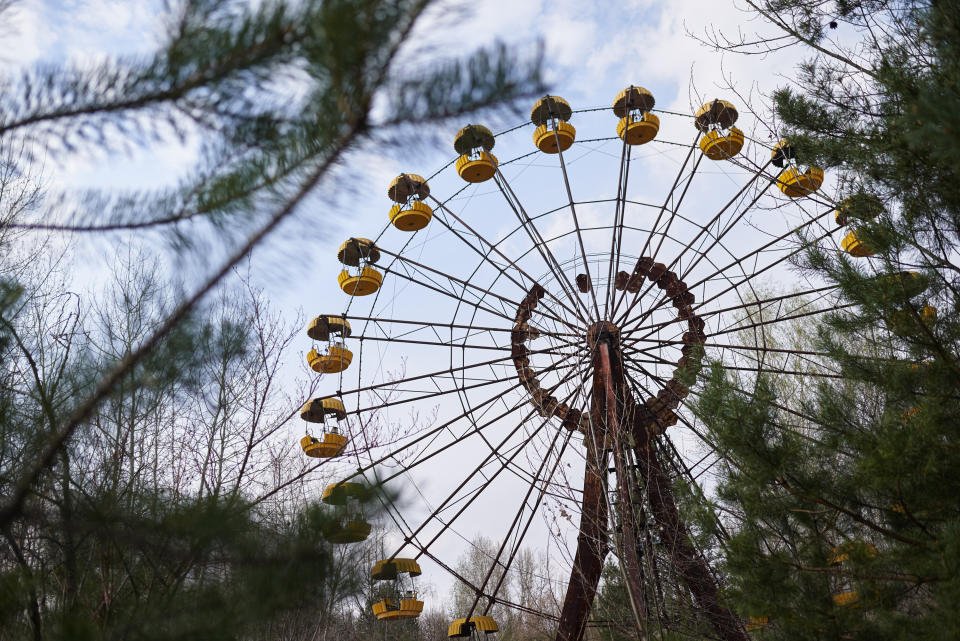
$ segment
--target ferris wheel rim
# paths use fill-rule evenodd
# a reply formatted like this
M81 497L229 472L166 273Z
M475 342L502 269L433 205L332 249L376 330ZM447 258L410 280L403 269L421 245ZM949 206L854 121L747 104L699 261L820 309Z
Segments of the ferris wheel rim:
M465 362L467 350L473 350L481 347L478 345L466 345L471 333L464 333L461 338L455 339L453 333L454 327L463 327L469 330L477 327L477 322L481 313L490 313L491 309L481 309L481 305L478 301L470 302L466 300L465 292L471 285L473 279L480 271L483 264L483 258L489 257L490 253L501 245L506 243L507 239L512 235L519 232L523 226L522 224L513 227L509 234L501 238L494 243L488 243L489 247L484 248L480 248L478 252L481 256L481 261L473 271L462 279L458 279L460 295L457 303L452 315L453 320L459 318L461 306L468 311L469 316L465 322L458 324L451 322L452 323L437 324L450 328L450 333L449 344L441 345L448 348L449 354L450 373L458 369L463 377L468 367L475 367L476 365L467 365L464 361L461 365L457 366L454 360L454 353L459 349ZM731 285L734 295L738 298L740 305L727 308L728 311L732 309L742 309L751 304L756 304L756 300L745 300L742 292L738 286L745 284L749 287L755 299L759 298L750 281L755 274L751 273L742 265L738 265L739 270L744 278L736 283L733 282L733 278L725 272L726 270L718 266L709 253L714 247L718 247L732 258L736 258L736 252L732 251L721 242L724 234L728 231L733 228L736 222L732 222L726 230L719 234L719 237L714 237L715 242L709 246L706 250L702 249L704 243L712 237L708 230L708 226L700 226L700 228L705 234L700 246L692 252L699 257L694 265L695 266L702 260L707 260L709 266L715 268L720 277ZM546 245L557 240L561 237L573 233L580 234L581 230L585 231L614 230L614 235L610 242L614 244L623 241L623 233L624 229L629 229L640 230L640 228L627 225L622 221L623 215L621 212L621 221L612 225L600 225L591 227L576 225L575 233L568 231L561 235L548 238L542 240L542 244ZM653 241L654 237L660 238L657 247L653 252L654 259L663 246L664 242L669 239L671 243L677 241L670 236L669 225L663 232L657 232L658 224L656 221L649 230L649 235L646 243L640 253L636 258L646 255L647 245ZM619 272L619 262L622 256L627 257L627 264L629 264L630 254L623 254L619 245L616 254L616 266L613 261L609 261L605 296L609 296L612 302L617 299L616 288L612 286L611 275ZM384 250L385 255L391 256L390 264L383 268L385 274L391 274L399 276L399 272L393 267L398 261L403 261L403 254L407 247L411 245L418 232L414 232L403 244L400 249L395 252ZM461 419L464 415L469 415L473 408L466 393L472 388L462 387L458 385L454 385L452 389L441 394L450 394L455 393L460 401L460 405L465 412L453 420ZM615 202L622 212L625 211L627 204L646 206L660 209L660 215L667 211L666 200L664 206L662 206L628 200L625 196L623 198L596 200L591 202ZM452 225L447 225L444 216L445 205L453 199L464 192L470 185L454 191L454 195L443 201L436 200L438 205L436 219L444 221L444 225L450 233L454 230ZM502 456L497 454L497 448L487 441L486 437L482 434L477 426L478 421L469 416L466 420L474 426L474 433L479 434L481 439L493 455L495 459L502 459ZM555 212L569 207L572 211L578 205L583 203L574 200L570 194L570 201L566 205L562 205L554 210L540 213L528 217L531 222ZM692 219L686 218L683 214L679 212L680 204L677 204L669 210L669 215L670 225L676 219L691 225L698 226ZM581 238L579 243L582 254L582 264L589 275L590 257L596 254L602 255L602 252L587 252ZM529 483L531 491L538 482L542 483L544 490L553 484L552 477L545 479L540 479L537 473L530 476ZM352 410L351 414L359 418L361 412L370 411L370 409L361 409L359 401L360 397L359 395L364 388L358 381L357 390L348 390L344 393L349 394L356 392L358 401L356 409ZM664 301L662 301L655 302L645 311L641 308L641 318L638 322L641 328L645 318L664 305ZM361 349L363 344L363 338L371 338L365 336L368 327L374 316L371 311L370 316L364 318L363 323L363 329L358 333L361 340ZM764 172L766 165L762 167L757 166L753 168L753 180L760 180L764 178L769 178L770 176ZM576 270L576 262L579 258L575 257L561 263L556 261L555 262L562 276L567 271L563 269L563 265L572 264ZM530 154L523 154L514 158L503 161L500 166L506 166L540 152L533 152ZM545 326L540 328L545 335L554 337L562 335L555 324L549 331ZM730 290L726 290L711 298L700 301L695 309L699 309L703 307L708 303L717 299L720 295L725 293ZM370 459L370 465L365 468L361 465L357 474L364 474L364 469L368 470L372 469L374 464L372 453L369 450L367 453ZM670 266L672 267L681 256L691 250L693 241L686 248L679 251ZM522 388L519 393L521 397L512 409L508 412L507 416L511 415L517 408L522 407L524 402ZM694 166L686 186L692 183L692 179L697 167L702 160L704 156L697 156ZM516 259L516 263L520 263L522 258L526 257L529 253L535 251L537 243L535 240L531 247L526 250L521 256ZM596 293L591 287L591 294L593 297L593 305L598 318L600 316L600 311L598 302L596 299ZM505 276L503 269L499 274L494 277L493 281L486 288L492 290L499 280ZM573 310L580 309L580 299L574 295L569 299ZM722 327L717 328L721 330L740 331L735 325L736 320ZM782 257L767 265L764 269L770 269L788 259L789 255L786 257ZM596 142L611 140L615 140L618 138L604 138L602 139L589 139L582 141L577 141L573 144ZM359 317L348 315L351 306L355 300L351 298L347 305L347 309L344 313L342 317L354 319ZM371 389L388 386L393 383L384 380L380 384L373 383L366 388ZM571 326L572 332L565 334L573 339L567 343L572 345L578 335L575 327ZM378 289L371 305L371 309L375 309L380 296L383 291ZM626 291L621 289L621 295L613 310L613 315L616 315L619 305L619 300L622 300L626 295ZM484 327L482 331L498 331L503 332L510 331L509 328L496 328ZM703 279L693 286L706 286L713 277L708 277ZM376 237L375 242L379 241L390 225L388 222L380 233ZM343 373L341 370L340 375L340 383L338 387L338 396L343 390ZM376 323L391 323L394 319L386 318L377 318ZM540 428L550 424L551 417L547 415L541 423ZM683 278L692 271L693 268L688 266L687 270L677 275L681 278ZM584 388L584 384L575 387L571 394L577 393L578 395ZM516 452L520 452L530 441L515 446ZM524 127L527 125L520 125L520 126L501 132L498 136ZM505 322L509 322L509 316L494 312L493 316L501 316ZM559 428L555 428L554 443L557 440L562 432ZM587 308L587 314L586 318L582 317L579 319L586 325L590 315L589 308ZM582 113L588 111L599 111L601 108L591 109L584 110L574 110L573 113ZM564 439L564 449L569 442L572 432L569 432ZM452 297L456 294L457 287L450 287L455 291L451 292L441 292ZM558 320L563 323L562 314L557 314L552 322L556 323ZM813 222L806 220L798 229L804 229ZM696 148L696 142L692 145L682 145L689 148L692 154ZM671 447L675 447L669 437L664 439L665 443ZM689 469L686 472L696 486L696 478L692 476ZM403 468L400 473L410 475L410 468ZM358 364L357 371L357 376L359 382L361 379L361 369ZM517 390L517 386L513 385L506 390L507 393ZM419 554L428 554L429 543ZM668 339L666 343L676 343L676 333L672 339ZM733 346L720 344L718 348L723 349L733 347ZM568 365L569 369L577 371L578 365ZM750 173L746 161L741 168ZM629 309L622 315L629 321ZM514 472L512 465L505 465L504 468ZM529 277L525 274L521 274L518 278L522 280ZM643 294L635 296L636 301L643 298ZM510 534L509 530L507 535L504 539L504 547ZM624 147L628 152L632 150L624 142ZM586 347L581 344L580 349L581 352L586 351ZM559 157L562 166L563 162L563 156L561 152ZM496 360L503 361L507 361L510 357L506 357ZM540 280L530 278L532 282L541 282L542 276ZM422 284L411 279L411 283L415 285ZM527 419L520 421L521 425L529 420L529 414ZM635 384L635 380L631 377L629 380L631 384ZM377 460L381 462L388 457L384 456ZM567 184L569 194L569 179L565 177ZM812 305L816 301L809 301L806 305ZM542 463L546 465L547 457L544 457ZM477 491L477 496L481 493L485 487ZM668 141L657 141L669 144L675 144ZM832 208L833 206L823 201L821 204L828 205ZM830 211L829 210L816 218L818 219ZM558 303L562 302L558 295L556 297ZM615 234L620 231L619 241ZM530 517L532 520L535 510L531 512ZM637 341L643 341L645 337L640 337ZM775 322L782 322L782 319L777 318ZM449 167L451 162L443 166L445 168ZM678 175L678 179L683 170L682 167ZM568 280L568 284L572 291L572 285ZM684 405L689 405L689 401L684 401ZM605 302L605 315L608 303ZM683 463L682 458L677 458L681 463ZM743 209L745 214L749 207ZM705 312L716 314L721 312ZM820 290L812 289L808 291L818 291ZM824 298L830 292L823 294ZM644 390L644 392L649 394L649 390ZM432 178L438 174L434 174L429 178ZM461 344L454 344L459 340ZM560 276L556 277L559 283ZM706 441L701 437L702 443ZM495 345L492 349L498 349ZM656 377L652 375L651 380ZM412 541L407 543L413 545ZM501 175L497 168L498 175ZM518 540L517 545L522 541ZM465 240L464 244L469 244ZM572 311L569 307L567 311ZM569 355L563 359L571 357ZM502 553L504 548L500 548ZM520 284L514 281L514 284ZM487 363L488 366L493 363ZM682 114L688 116L690 114ZM415 483L411 478L411 482ZM457 532L451 528L453 532ZM627 156L629 159L629 152ZM431 343L435 345L438 343Z

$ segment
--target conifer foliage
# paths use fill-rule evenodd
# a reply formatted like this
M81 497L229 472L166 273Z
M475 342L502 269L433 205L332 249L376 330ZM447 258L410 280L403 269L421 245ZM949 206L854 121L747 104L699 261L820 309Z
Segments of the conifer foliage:
M809 277L837 285L850 305L824 316L821 323L796 328L810 353L823 355L806 380L760 377L735 379L714 368L697 408L720 455L717 516L734 530L722 551L732 601L758 638L807 639L955 639L960 637L960 305L958 248L960 219L960 2L952 2L748 0L750 7L778 31L760 47L798 46L809 55L795 83L774 93L775 114L797 151L840 177L837 192L842 218L875 255L856 259L833 245L811 242L798 267ZM725 42L724 48L756 54L757 43ZM817 208L834 208L824 200Z
M257 295L239 307L204 300L244 258L306 199L345 190L342 174L332 186L332 173L354 153L380 143L421 139L430 126L480 110L497 111L541 91L539 54L499 46L455 52L445 59L414 48L431 2L424 0L194 0L167 4L162 42L155 52L80 65L48 62L0 78L0 277L0 556L0 639L251 639L297 615L308 620L329 597L323 586L334 558L321 535L330 518L309 488L306 465L272 443L311 390L283 391L274 377L291 335ZM136 244L146 231L166 239L184 261L199 266L185 296L165 276L138 281L120 293L118 310L71 288L70 257L43 253L48 232L77 233ZM139 191L103 190L44 198L35 191L13 188L45 160L80 153L94 159L181 139L198 152L173 183Z

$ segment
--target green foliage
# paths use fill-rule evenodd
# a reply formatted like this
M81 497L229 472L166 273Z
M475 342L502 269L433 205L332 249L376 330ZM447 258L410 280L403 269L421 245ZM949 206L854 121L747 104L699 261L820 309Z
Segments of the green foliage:
M601 575L601 583L591 611L591 616L597 629L596 635L604 641L623 641L636 638L636 628L632 612L632 608L621 569L615 562L609 561L604 566Z
M47 63L0 77L0 272L0 350L4 365L0 375L0 635L5 639L154 639L313 638L321 625L355 619L357 635L369 633L369 603L360 603L369 562L323 541L333 517L313 502L317 474L282 436L307 390L283 390L275 378L292 333L254 292L224 291L216 302L203 300L239 262L326 181L331 171L361 146L422 140L422 126L484 110L489 116L509 108L513 99L541 92L539 54L497 44L444 59L413 55L412 33L430 3L426 0L201 0L172 4L157 51L77 66ZM179 268L197 262L208 271L186 296L144 265L119 265L102 291L76 292L68 281L71 254L49 256L29 233L38 230L76 231L107 238L113 252L119 235L156 230L179 252ZM40 154L59 159L75 152L98 157L179 141L198 151L172 182L146 190L105 190L45 197L29 180Z
M952 639L960 636L960 568L955 561L960 529L960 447L960 299L957 291L960 201L957 167L960 160L960 3L868 2L820 3L803 0L751 3L752 7L811 54L794 87L773 94L775 110L800 157L839 174L839 196L852 228L877 253L873 259L858 259L812 243L799 265L812 278L835 284L853 307L827 315L820 324L803 327L808 348L828 355L799 396L788 394L790 383L769 375L736 379L714 367L696 408L720 454L719 511L733 533L722 551L731 600L742 616L769 617L769 624L756 632L759 638L806 639ZM818 371L840 371L843 379L816 378ZM827 38L829 22L839 22L838 38ZM937 319L924 318L924 305L937 309ZM917 277L902 278L903 271L916 271Z
M371 138L412 143L425 132L417 126L481 109L496 109L540 90L538 54L522 54L495 43L461 58L405 60L408 37L429 3L424 0L339 0L249 3L237 1L183 2L180 14L168 16L165 41L153 57L118 58L89 68L44 65L6 81L0 111L0 135L12 145L23 142L27 149L52 148L55 152L113 150L187 138L200 147L195 164L185 168L177 186L145 192L91 192L82 195L82 205L71 209L49 208L30 227L91 231L157 228L166 230L175 246L183 249L209 238L200 222L214 226L219 241L243 238L286 202L299 200L344 153ZM373 102L382 102L373 116Z

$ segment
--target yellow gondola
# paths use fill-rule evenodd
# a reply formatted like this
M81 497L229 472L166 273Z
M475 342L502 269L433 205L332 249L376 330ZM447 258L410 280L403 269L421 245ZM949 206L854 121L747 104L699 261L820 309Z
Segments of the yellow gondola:
M426 227L432 218L433 214L432 208L424 202L418 201L414 201L406 205L397 204L392 207L389 212L389 219L394 226L403 231L417 231Z
M832 582L832 602L839 607L853 606L859 603L860 596L858 591L852 585L849 579L843 577L838 571ZM828 564L838 569L849 560L849 552L851 544L833 548L828 558ZM877 549L871 544L866 544L864 548L866 555L872 557L877 555Z
M327 346L322 353L315 349L310 350L307 355L308 364L316 373L336 373L346 370L352 361L353 353L345 346L342 339L350 335L350 326L346 320L331 316L320 316L312 320L307 331L309 337L327 342ZM342 340L336 341L333 336L338 336Z
M861 221L871 220L875 218L885 210L884 205L880 199L870 194L855 194L844 199L837 204L834 214L835 222L839 225L844 226L849 224L851 218Z
M499 627L493 618L489 616L473 616L468 619L462 618L454 620L448 627L448 637L452 638L475 637L479 638L481 633L486 637L499 631Z
M372 529L371 523L361 520L350 520L342 522L333 522L323 529L323 536L328 542L336 544L346 544L360 542L366 539L369 535Z
M490 152L495 143L494 136L489 129L480 125L467 125L458 132L454 141L454 148L460 155L455 164L457 172L465 181L473 183L483 182L490 179L496 174L498 162L497 158Z
M883 291L883 296L885 299L888 293L897 298L904 296L907 298L912 298L921 294L928 288L929 284L928 279L918 272L914 271L902 271L892 274L884 274L874 277L874 279Z
M342 453L349 441L348 437L340 433L339 429L335 423L325 427L322 438L315 437L307 433L300 441L302 449L307 456L314 458L331 458ZM329 397L309 400L301 410L301 418L308 422L328 424L331 420L339 422L347 416L342 402L338 398Z
M818 190L824 181L824 173L822 169L813 165L800 166L795 163L795 151L788 141L783 139L776 144L771 152L771 162L777 167L785 169L777 179L777 186L788 198L797 198L806 196Z
M937 311L933 306L925 305L918 309L914 309L917 317L909 310L899 310L891 313L887 318L887 325L891 332L898 336L904 337L920 335L921 331L920 325L930 328L936 321L938 317ZM919 326L917 318L919 318Z
M317 458L331 458L340 455L345 449L350 439L332 430L325 433L322 440L308 434L301 438L301 446L304 452L308 457Z
M401 174L392 181L388 189L388 197L396 203L390 210L389 217L392 224L402 231L416 231L426 227L432 218L433 212L432 208L423 201L430 193L429 185L423 177L416 174Z
M415 560L407 558L395 558L378 561L374 566L371 572L372 580L377 581L392 581L394 584L390 594L372 605L373 614L380 620L388 620L409 619L419 617L423 610L424 602L419 600L413 582L413 578L421 574L420 566ZM403 575L409 575L405 579Z
M745 141L745 137L742 131L735 127L725 135L718 131L710 131L705 133L701 138L699 144L703 154L708 158L712 160L723 160L731 158L735 156L742 150Z
M536 127L533 136L535 146L545 153L554 154L567 150L574 142L576 135L576 129L568 122L572 113L571 107L563 98L548 95L536 101L531 110L531 121Z
M737 109L732 103L719 99L715 99L699 107L694 118L694 126L704 134L699 141L699 146L703 154L709 159L716 161L730 159L739 153L744 145L745 137L742 131L734 126L739 116Z
M859 594L857 590L852 588L848 580L844 580L839 574L833 581L834 585L832 589L832 600L835 605L841 607L853 605L859 601ZM838 547L832 549L828 560L828 564L838 568L850 557Z
M312 348L308 353L307 359L309 365L316 373L336 373L346 370L352 361L352 352L341 345L334 344L329 347L327 353L323 354Z
M642 145L654 139L659 131L660 122L658 117L650 112L655 104L655 100L651 92L640 86L631 86L621 91L616 97L612 107L615 114L619 119L617 126L617 134L627 145Z
M812 166L803 171L795 167L786 170L777 178L777 185L784 194L790 198L797 198L806 196L818 190L822 184L824 179L824 171L818 167Z
M331 543L340 544L352 543L362 541L368 537L372 529L371 524L366 521L363 514L362 505L373 497L373 491L363 483L349 482L341 482L325 487L321 500L325 503L336 507L336 518L328 523L323 529L323 537Z
M850 231L841 242L842 249L848 253L855 257L866 257L873 256L875 252L868 246L859 239L854 231Z
M309 400L301 409L301 418L307 422L320 423L327 422L331 416L338 421L343 420L346 416L346 412L342 402L338 399L334 397L328 397L324 398L317 398Z
M370 295L378 290L383 280L382 274L374 268L370 266L378 261L380 256L379 250L371 240L363 238L350 238L341 245L338 251L338 260L348 268L339 273L338 282L342 290L349 295L358 296ZM349 268L355 268L353 274Z
M382 274L375 269L368 267L363 267L357 275L351 275L347 270L343 270L338 277L338 282L342 290L346 293L353 296L365 296L376 292L381 285L383 279Z
M901 413L901 418L904 422L905 426L911 422L921 415L920 409L914 406L911 406ZM901 505L900 510L894 510L904 514L902 506Z
M767 626L769 622L769 618L766 616L755 617L751 616L748 619L745 625L746 631L754 631L759 630Z

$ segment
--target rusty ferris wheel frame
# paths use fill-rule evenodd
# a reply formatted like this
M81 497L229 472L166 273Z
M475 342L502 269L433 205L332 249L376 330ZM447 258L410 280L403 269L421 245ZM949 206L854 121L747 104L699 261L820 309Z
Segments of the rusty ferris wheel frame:
M683 152L683 160L659 204L641 203L630 196L633 148L616 136L586 139L556 154L565 203L544 212L530 214L506 168L540 153L523 154L499 164L488 191L500 201L496 214L517 221L511 231L494 240L453 205L470 184L443 200L430 196L434 227L478 264L472 273L459 275L409 255L416 233L396 250L386 249L385 230L375 239L385 277L449 300L455 307L452 320L394 318L382 290L371 297L367 314L356 311L367 298L351 298L341 316L362 330L351 337L361 345L356 387L345 386L342 373L337 396L357 400L347 411L361 427L370 412L410 403L427 404L447 395L458 398L462 411L365 461L357 459L359 477L412 451L417 454L378 482L392 480L477 436L487 449L476 455L458 483L426 517L413 522L387 500L385 508L404 539L391 558L408 548L432 560L476 594L468 617L488 613L496 603L557 620L557 640L581 641L587 626L606 557L612 550L619 563L640 637L659 629L703 637L705 630L723 640L747 640L745 624L718 599L720 581L680 515L671 485L679 477L696 484L697 476L670 438L679 428L704 438L686 408L703 356L731 370L810 375L788 366L790 359L816 359L816 352L761 345L743 346L730 339L735 332L756 331L842 306L831 286L814 285L785 295L763 297L753 288L757 278L778 268L803 249L796 234L821 242L837 229L824 220L837 204L820 194L807 194L801 202L775 198L774 209L788 204L800 212L800 219L747 250L732 249L725 242L775 190L782 169L744 155L726 159L743 180L704 222L683 213L683 204L708 160L699 152L700 131L692 142L650 141L649 146L670 146ZM574 501L580 514L575 550L559 616L497 595L537 513L549 499ZM504 471L525 482L527 490L482 581L470 581L431 550ZM363 379L363 350L369 346L450 349L450 366L387 380ZM579 146L619 147L616 197L586 201L574 198L575 179L568 165ZM584 440L582 486L557 478L573 437ZM588 251L584 238L599 231L610 237L609 252ZM582 210L603 205L613 222L587 225ZM570 229L545 237L548 217L569 214ZM562 261L557 254L558 238L573 245L573 257ZM499 441L487 435L507 422L512 426ZM525 251L510 250L510 238L524 238ZM638 221L636 205L656 212ZM410 385L434 385L436 391L414 390ZM753 141L764 156L771 146ZM482 271L493 280L488 284L476 277ZM668 117L691 117L660 111Z

